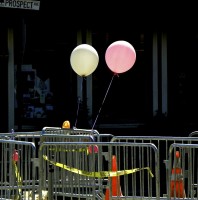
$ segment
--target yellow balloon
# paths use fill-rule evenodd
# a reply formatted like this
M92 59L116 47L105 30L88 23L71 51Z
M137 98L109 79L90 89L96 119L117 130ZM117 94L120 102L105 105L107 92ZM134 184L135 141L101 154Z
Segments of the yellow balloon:
M74 71L80 76L84 77L89 75L93 73L96 69L98 65L99 61L99 57L97 52L91 45L85 44L80 44L82 45L78 45L72 52L70 58L70 63Z

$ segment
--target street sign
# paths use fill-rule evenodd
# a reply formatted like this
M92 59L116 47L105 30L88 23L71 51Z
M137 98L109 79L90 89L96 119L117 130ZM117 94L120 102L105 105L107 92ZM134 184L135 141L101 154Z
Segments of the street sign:
M0 0L0 7L11 8L23 9L34 10L39 10L40 8L40 1L28 0Z

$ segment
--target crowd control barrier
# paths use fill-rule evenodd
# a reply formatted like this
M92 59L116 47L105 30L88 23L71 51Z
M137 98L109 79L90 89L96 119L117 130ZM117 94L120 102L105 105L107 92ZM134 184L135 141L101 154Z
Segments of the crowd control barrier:
M40 168L40 180L42 184L40 186L41 191L47 189L50 199L66 198L95 199L111 199L112 193L111 186L114 182L114 190L117 186L119 188L115 191L122 190L122 198L133 198L136 196L148 197L157 196L159 199L159 174L158 151L154 144L148 143L128 143L106 142L108 143L100 142L64 142L60 143L54 142L43 142L39 148ZM116 167L112 168L113 162L117 162ZM47 174L50 174L48 182L46 179ZM140 152L144 152L144 157L142 157ZM107 188L109 190L108 197L106 192ZM121 193L115 194L115 195L120 197ZM111 158L115 155L116 161ZM119 181L112 181L118 178L119 176Z
M190 199L198 199L198 142L197 131L193 132L187 137L153 136L114 136L110 134L100 134L95 130L73 129L54 127L44 127L41 131L29 132L22 132L0 133L0 146L1 150L0 159L0 199L28 200L52 200L85 199L89 200L96 199L101 200L124 199L130 200L149 199L153 200Z
M160 183L159 181L160 187L159 185L160 191L160 196L163 197L167 197L169 189L168 179L168 167L170 159L169 156L169 149L171 145L175 143L184 145L184 144L188 145L189 144L198 144L198 137L181 137L161 136L114 136L111 141L114 142L124 142L145 143L150 143L155 144L158 150L159 154L158 160L159 164L160 176ZM188 171L191 171L189 165L184 165L184 163L192 163L192 158L188 158L188 161L185 160L183 154L181 154L181 160L183 168L184 176L184 181L186 182L191 179L189 174L185 173ZM171 168L169 170L172 170L172 166Z
M36 149L34 143L11 140L0 139L0 153L1 151L0 158L0 199L22 199L26 194L30 194L32 191L39 192L38 189L39 185L38 181L38 174L35 167Z

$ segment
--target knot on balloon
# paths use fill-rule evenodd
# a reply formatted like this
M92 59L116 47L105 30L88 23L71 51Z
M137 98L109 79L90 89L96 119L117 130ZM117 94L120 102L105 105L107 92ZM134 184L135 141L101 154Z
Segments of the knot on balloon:
M118 73L114 73L114 77L115 76L119 77L119 74Z

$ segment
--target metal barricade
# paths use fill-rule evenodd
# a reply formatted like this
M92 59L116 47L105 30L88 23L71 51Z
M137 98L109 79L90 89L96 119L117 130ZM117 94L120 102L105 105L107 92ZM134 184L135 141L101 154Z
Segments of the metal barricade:
M44 127L42 130L42 134L56 134L73 135L88 135L93 137L95 141L100 141L100 135L98 131L97 130L87 129L76 129L78 128L71 129L56 127Z
M85 143L87 141L98 141L100 136L100 135L96 130L90 131L92 130L76 129L66 129L58 127L45 127L41 130L43 131L27 132L18 132L4 133L0 134L0 138L5 139L10 139L18 141L25 141L32 142L37 146L39 146L40 143L45 142L55 142L66 141L62 138L67 138L67 141L71 141L69 140L69 136L71 136L71 138L77 138L79 135L79 138L83 139L84 136L84 138Z
M38 131L26 132L20 131L22 132L16 132L12 131L11 133L0 133L0 138L5 139L14 140L16 141L31 142L35 144L35 146L38 146L40 141L40 139L42 135L42 131Z
M111 141L112 142L126 142L151 143L155 144L159 152L159 158L158 162L160 163L160 169L159 167L160 173L160 196L162 197L166 197L167 195L167 176L164 175L167 174L167 167L169 159L169 151L170 145L174 144L172 143L189 144L194 144L198 143L198 137L180 137L160 136L114 136Z
M169 151L169 161L170 161L168 165L168 182L167 180L168 197L169 199L174 198L179 198L198 199L198 144L182 144L174 143L170 146ZM180 157L179 163L180 161L181 163L177 167L175 163L178 162L178 153L179 151Z
M89 142L93 142L94 140L94 138L90 135L67 135L63 134L47 133L43 133L41 139L42 143L41 141L40 146L44 143L47 142L51 143L52 142L56 143L57 145L66 142L72 142L74 145L79 142L85 142L85 141ZM40 172L39 175L40 179L39 180L40 186L47 184L47 185L51 185L52 177L54 170L52 165L45 165L45 167L43 170L43 161L41 158L41 161L39 163L39 168ZM61 159L64 159L64 156L63 158L61 157L65 155L61 153L65 151L63 150L65 149L59 148L54 147L49 149L50 155L50 159L51 157L53 158L55 154L53 153L55 152L59 155ZM57 182L55 188L59 188L61 183ZM91 149L86 149L86 153L88 153L88 150L93 150ZM49 199L51 198L50 195L49 191L48 193ZM60 171L56 171L55 173L61 173ZM48 173L43 173L43 172L47 172ZM83 148L82 151L84 150ZM45 191L47 190L42 190Z
M83 134L79 134L79 131L72 131L72 133L67 130L66 132L64 129L52 127L48 127L41 131L29 132L14 132L1 134L1 138L4 139L8 139L5 141L11 141L17 143L17 142L21 142L25 144L26 142L30 142L34 144L36 148L37 146L38 147L44 142L66 142L64 141L71 142L76 142L85 141L90 142L94 141L95 137L95 135L93 135L89 132L84 131ZM38 152L38 148L35 149L35 156L32 160L34 164L34 168L36 169L36 177L37 183L40 182L40 179L38 171L39 171ZM48 179L49 173L43 178ZM43 193L47 195L48 191L43 191ZM6 150L4 149L1 151L3 152ZM31 165L29 169L30 171L31 169ZM31 198L32 198L30 194L29 196Z
M34 143L11 140L0 139L0 153L1 151L0 158L0 199L27 199L29 195L35 194L38 190L38 174L34 165L34 161L36 154L36 148ZM36 198L31 198L34 199Z
M2 133L0 136L0 138L11 139L18 141L25 141L32 142L37 146L39 146L40 143L49 141L52 142L60 141L60 137L65 136L68 138L69 135L74 136L88 136L89 139L86 141L90 141L90 137L92 137L92 140L96 141L100 141L99 140L100 135L97 130L75 129L68 129L57 127L44 127L41 131L23 132L14 132L12 129L11 133Z
M198 136L198 131L194 131L190 133L189 136L190 137Z
M40 194L42 190L48 190L48 199L71 199L75 198L82 199L114 199L122 198L126 199L151 198L160 199L159 188L159 156L158 151L155 145L150 143L108 142L44 142L40 145L39 152L40 171L39 176L41 179ZM116 192L114 191L118 186L120 187ZM117 193L119 189L122 190L120 194ZM114 166L116 161L116 169L112 167ZM111 159L115 156L116 160ZM48 176L45 174L51 174Z

